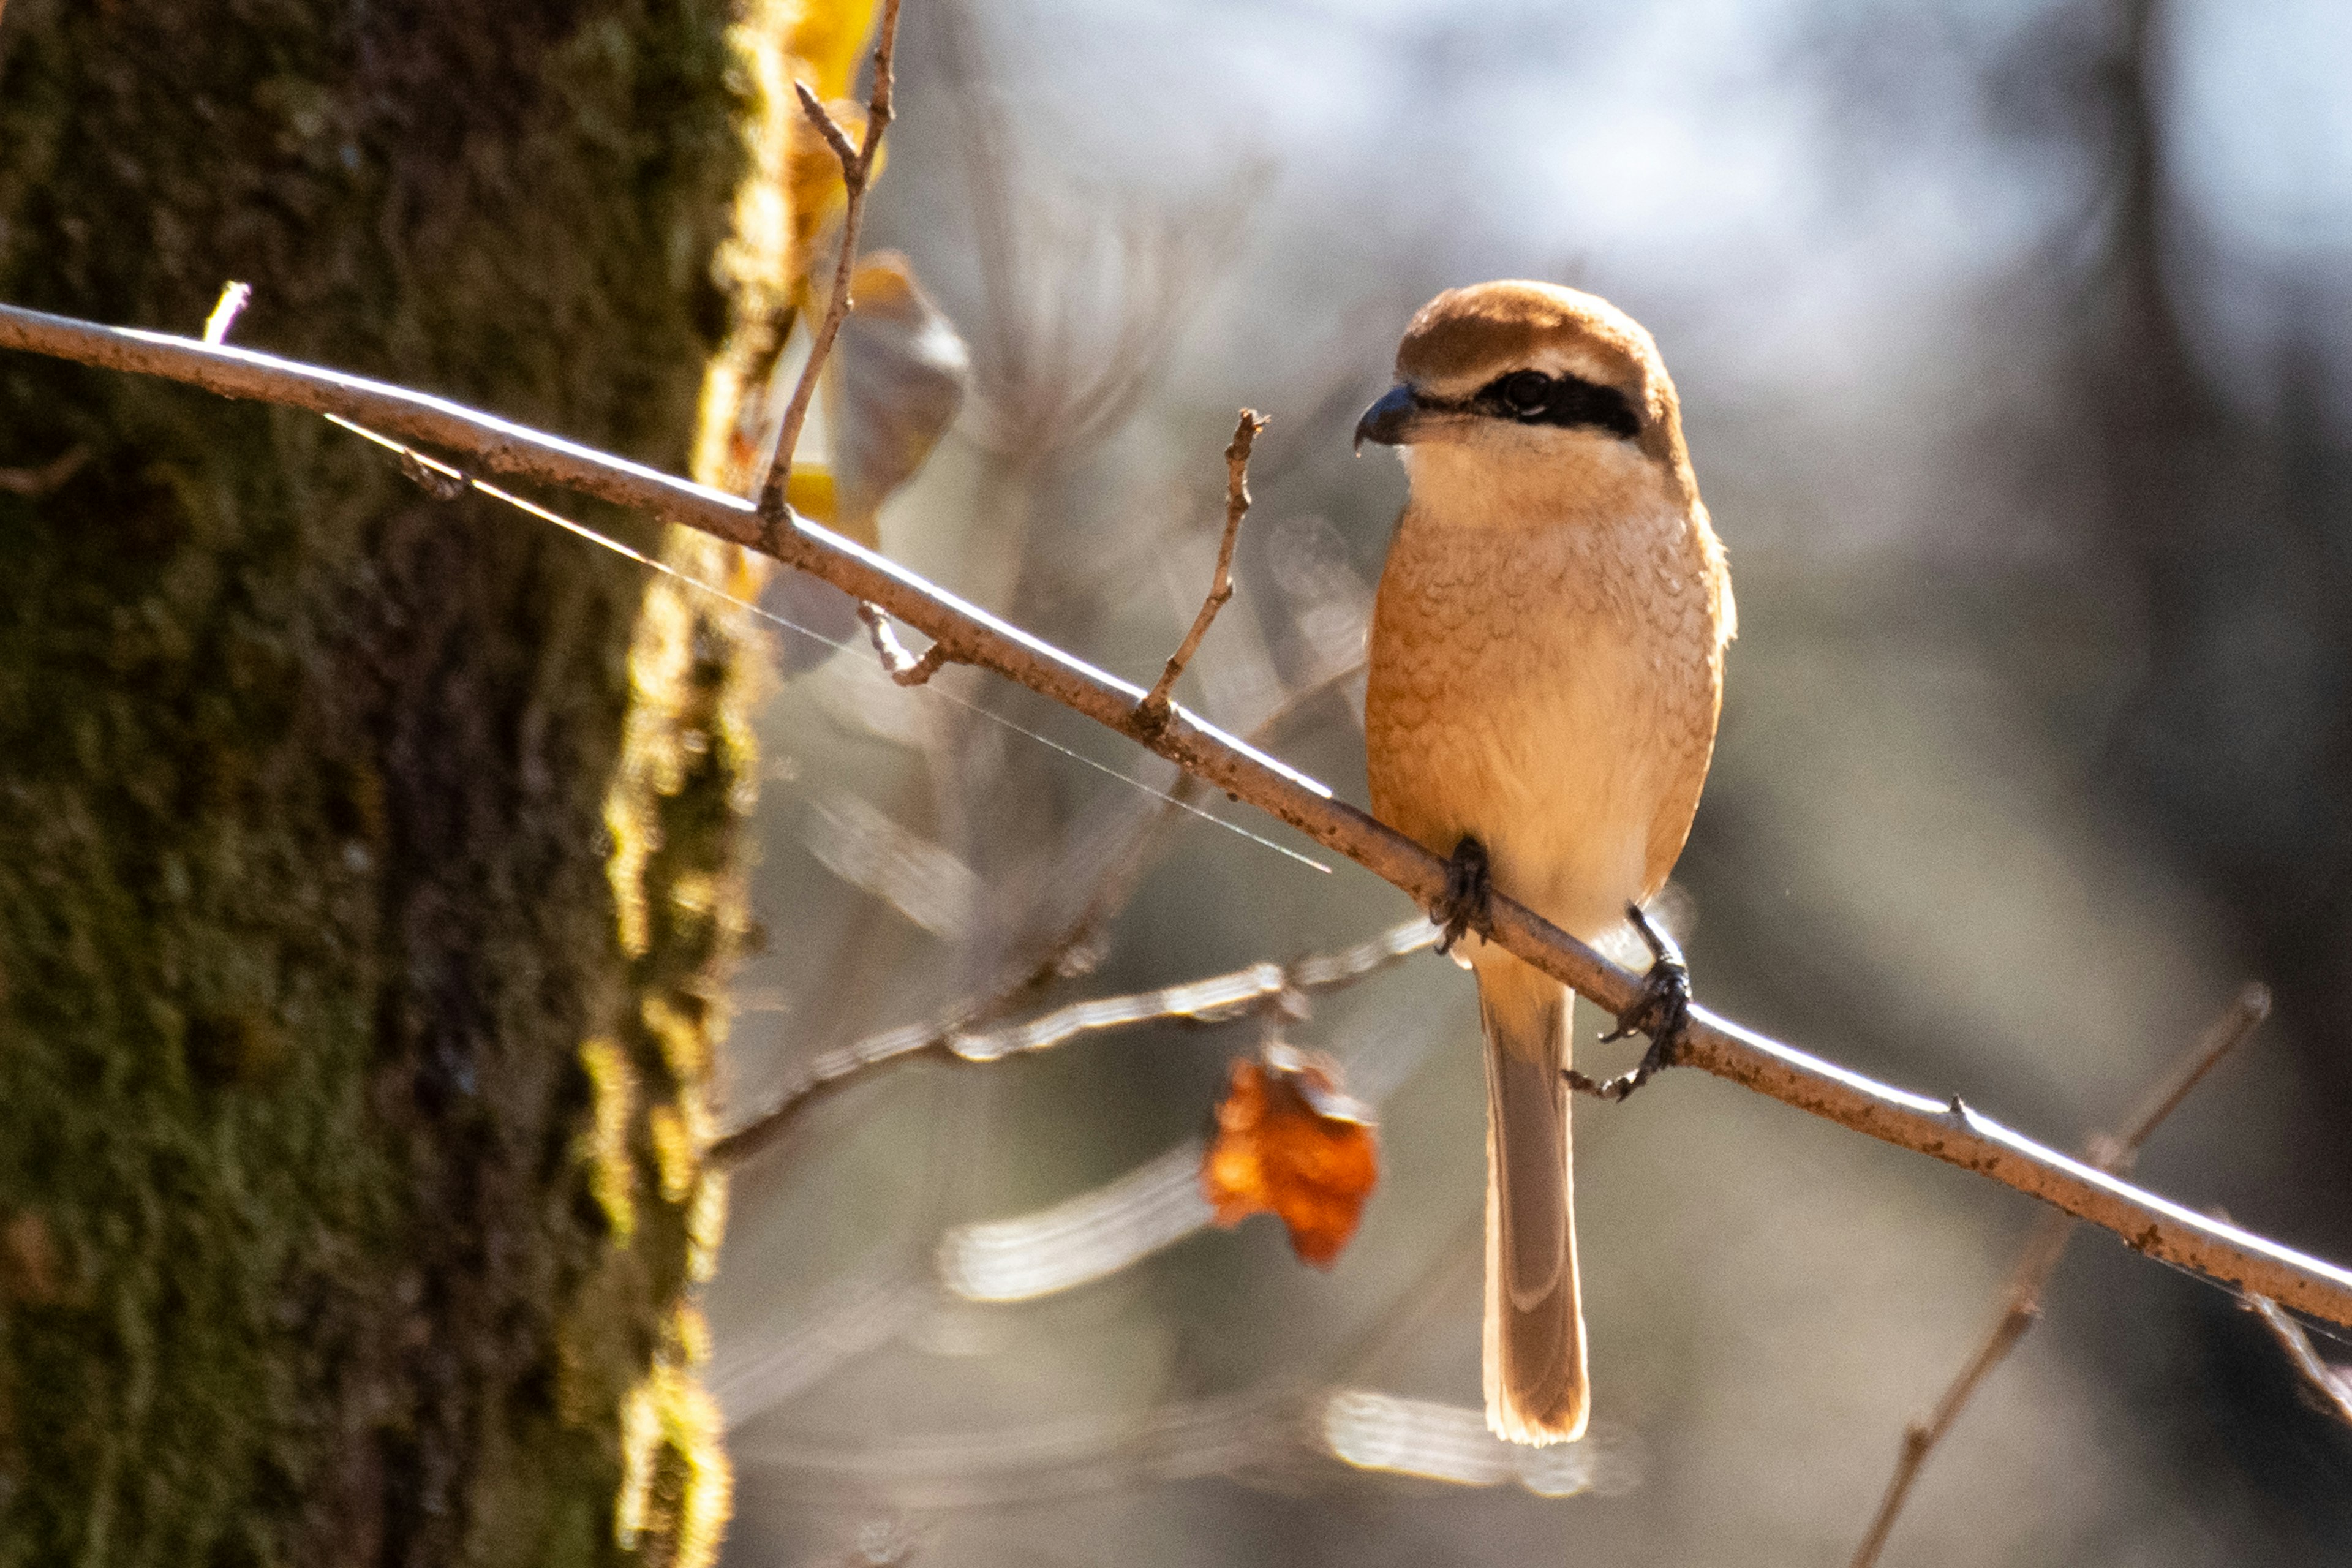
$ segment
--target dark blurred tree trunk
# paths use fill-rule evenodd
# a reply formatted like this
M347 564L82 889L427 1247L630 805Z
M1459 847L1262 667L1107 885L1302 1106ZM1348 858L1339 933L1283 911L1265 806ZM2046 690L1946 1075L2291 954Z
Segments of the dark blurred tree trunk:
M2166 8L2152 0L2115 0L2115 50L2100 69L2112 204L2100 275L2080 353L2080 381L2101 504L2101 553L2141 605L2147 666L2116 734L2111 759L2129 794L2159 814L2202 881L2240 917L2251 963L2281 992L2284 1022L2324 1090L2312 1109L2332 1122L2352 1091L2352 552L2347 539L2352 496L2326 397L2313 384L2311 336L2329 317L2292 290L2274 300L2281 355L2279 416L2267 430L2223 405L2192 353L2170 279L2210 267L2168 186L2162 101ZM2352 1144L2326 1136L2326 1157L2305 1170L2322 1215L2352 1214ZM2352 1244L2352 1224L2304 1237L2310 1245Z
M689 1291L717 1245L722 1195L700 1152L740 773L730 640L624 562L480 499L433 502L371 447L312 417L11 355L0 376L0 1564L430 1564L702 1561L713 1548L727 1489ZM104 321L193 332L229 278L256 285L237 341L435 390L671 468L685 458L722 303L707 280L737 171L722 7L707 0L235 0L215 6L12 0L0 25L0 299Z
M2313 383L2314 335L2329 317L2291 291L2272 300L2282 355L2278 415L2268 429L2220 398L2184 328L2179 279L2215 293L2215 257L2171 188L2167 156L2168 7L2153 0L2100 0L2111 27L2091 79L2109 199L2102 251L2074 359L2096 505L2090 590L2124 595L2143 627L2144 666L2109 740L2105 781L2126 816L2154 827L2236 925L2243 964L2272 984L2281 1003L2273 1048L2294 1051L2308 1092L2289 1104L2277 1146L2292 1151L2297 1212L2250 1218L2292 1243L2339 1259L2352 1252L2352 1144L2342 1136L2343 1110L2352 1093L2352 475L2328 401ZM2226 1297L2201 1291L2204 1400L2188 1446L2207 1455L2217 1426L2228 1438L2214 1475L2259 1494L2253 1513L2281 1542L2339 1551L2352 1518L2345 1508L2342 1432L2308 1407L2282 1358Z

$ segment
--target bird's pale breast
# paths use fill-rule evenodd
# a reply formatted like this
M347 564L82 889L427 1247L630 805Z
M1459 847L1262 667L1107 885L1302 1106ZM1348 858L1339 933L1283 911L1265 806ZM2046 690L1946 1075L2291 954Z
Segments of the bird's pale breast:
M1366 715L1370 780L1374 814L1442 855L1469 834L1487 847L1498 887L1577 935L1593 938L1621 919L1625 901L1654 894L1683 846L1710 757L1722 681L1720 554L1702 516L1663 507L1616 519L1472 528L1451 525L1409 506L1389 555L1377 602Z

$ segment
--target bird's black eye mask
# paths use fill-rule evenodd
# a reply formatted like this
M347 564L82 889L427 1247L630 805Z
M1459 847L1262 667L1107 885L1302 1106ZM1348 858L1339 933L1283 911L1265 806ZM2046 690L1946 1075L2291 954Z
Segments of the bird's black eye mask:
M1511 419L1521 424L1597 427L1628 439L1639 435L1640 422L1626 396L1620 391L1571 375L1552 376L1531 369L1513 372L1490 382L1469 398L1466 410L1482 416Z

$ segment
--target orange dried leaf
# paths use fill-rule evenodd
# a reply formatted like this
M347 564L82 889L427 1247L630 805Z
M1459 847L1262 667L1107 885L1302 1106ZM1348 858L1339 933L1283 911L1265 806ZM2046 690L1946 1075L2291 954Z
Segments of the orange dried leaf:
M1378 1175L1377 1138L1361 1105L1342 1094L1332 1064L1277 1044L1262 1059L1234 1062L1224 1098L1215 1110L1215 1134L1202 1163L1202 1185L1219 1226L1232 1226L1254 1213L1269 1212L1283 1219L1297 1257L1318 1267L1331 1267L1354 1233Z

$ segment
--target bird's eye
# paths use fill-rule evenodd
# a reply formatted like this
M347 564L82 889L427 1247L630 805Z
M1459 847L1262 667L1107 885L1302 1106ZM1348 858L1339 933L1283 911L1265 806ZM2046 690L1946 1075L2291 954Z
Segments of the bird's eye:
M1541 412L1548 405L1554 384L1552 378L1539 372L1525 370L1505 377L1496 389L1505 406L1515 414L1530 415Z

